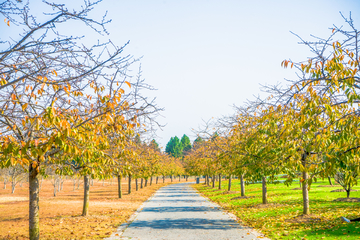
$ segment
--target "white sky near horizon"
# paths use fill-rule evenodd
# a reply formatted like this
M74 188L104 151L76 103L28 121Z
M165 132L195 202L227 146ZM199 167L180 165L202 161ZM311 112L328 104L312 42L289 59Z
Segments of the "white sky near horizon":
M157 90L146 95L156 97L157 106L165 108L158 120L162 124L166 124L162 131L157 131L157 141L164 149L170 138L176 135L180 138L186 133L192 141L196 138L191 129L197 128L212 117L216 118L234 113L233 105L241 106L247 99L253 99L255 95L262 95L259 85L285 83L285 78L290 79L296 78L294 70L281 68L280 64L285 58L299 61L306 60L311 54L308 48L298 44L299 40L291 31L308 40L312 39L310 35L327 38L331 33L330 28L334 25L348 27L339 13L340 11L348 18L350 10L355 24L360 30L360 1L356 0L304 0L300 1L278 0L274 1L262 0L166 0L103 0L92 15L99 18L106 10L112 22L106 27L110 34L106 37L119 46L130 40L130 44L126 47L125 54L131 54L136 58L141 57L142 77ZM71 5L84 3L80 0L72 0ZM96 36L91 33L92 38Z

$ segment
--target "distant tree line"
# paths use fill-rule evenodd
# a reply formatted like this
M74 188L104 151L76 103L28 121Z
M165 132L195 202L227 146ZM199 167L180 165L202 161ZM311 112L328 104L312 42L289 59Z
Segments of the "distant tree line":
M177 158L181 158L189 153L193 146L191 144L190 140L188 136L184 134L181 139L181 140L176 136L171 138L167 144L166 147L165 152L170 155Z

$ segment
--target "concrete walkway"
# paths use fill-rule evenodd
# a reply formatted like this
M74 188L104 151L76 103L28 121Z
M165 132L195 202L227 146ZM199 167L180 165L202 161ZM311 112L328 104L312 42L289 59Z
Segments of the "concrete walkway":
M251 229L241 226L235 221L235 217L220 210L217 205L210 202L206 199L198 194L190 185L192 183L180 183L167 186L160 189L144 205L133 217L128 225L122 225L108 240L118 239L161 240L169 239L176 240L186 239L187 240L214 239L218 240L223 239L242 239L246 240L251 239L255 239L260 235Z

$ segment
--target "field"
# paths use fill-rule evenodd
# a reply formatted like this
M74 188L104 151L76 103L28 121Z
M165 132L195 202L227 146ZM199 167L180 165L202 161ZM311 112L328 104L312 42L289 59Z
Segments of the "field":
M83 184L73 192L73 182L69 180L64 181L63 190L58 193L56 197L53 196L53 186L50 180L44 180L40 194L40 233L41 239L100 239L110 236L116 229L120 225L126 221L133 212L159 188L169 183L169 178L164 185L159 178L159 184L153 184L135 192L135 183L132 184L132 192L129 196L127 193L128 189L125 179L123 179L123 199L118 198L116 178L111 182L108 180L103 187L103 182L94 180L94 184L90 188L90 194L89 217L81 217L82 210ZM14 194L11 194L11 187L9 183L6 190L1 185L0 194L0 239L28 239L28 184L24 183L21 187L17 186Z
M227 211L234 213L245 225L253 227L267 236L272 239L360 239L360 222L354 222L349 224L341 221L340 217L344 216L351 219L360 217L360 202L341 202L333 200L340 198L346 198L346 192L331 192L332 190L341 189L340 185L329 187L327 181L320 181L312 184L310 192L310 207L311 215L308 217L302 217L302 194L298 183L288 187L283 184L268 184L268 198L269 204L265 205L261 205L261 184L251 184L246 186L246 196L250 198L243 198L233 199L240 196L240 185L238 180L233 180L231 192L227 192L227 181L223 181L222 190L213 189L202 184L194 185L204 196L219 204ZM360 192L355 191L350 193L350 198L360 198ZM360 187L355 186L354 190L360 190Z

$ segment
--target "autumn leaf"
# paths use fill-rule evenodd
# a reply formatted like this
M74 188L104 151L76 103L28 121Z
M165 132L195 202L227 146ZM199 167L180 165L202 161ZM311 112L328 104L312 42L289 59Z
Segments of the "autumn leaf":
M4 21L10 28L10 20L9 20L6 18L5 17Z
M131 87L131 83L127 81L125 81L125 85L126 83L129 87L130 89Z

